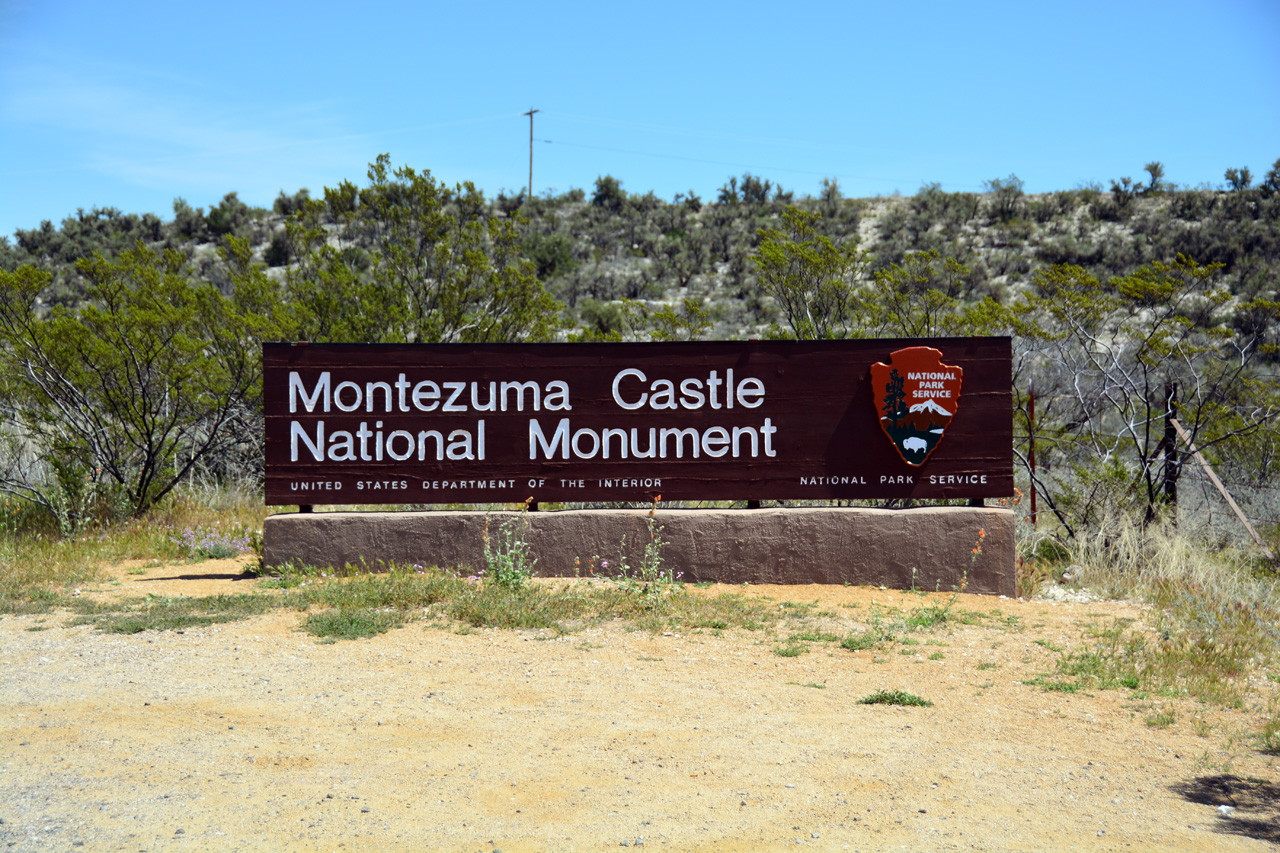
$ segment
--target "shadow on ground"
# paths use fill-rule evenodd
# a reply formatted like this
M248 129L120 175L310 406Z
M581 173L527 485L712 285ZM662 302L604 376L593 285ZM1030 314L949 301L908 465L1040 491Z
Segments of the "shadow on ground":
M240 581L257 579L255 575L244 572L228 572L221 573L186 574L139 578L136 582L142 584L156 582L181 580L186 581L210 580Z
M1227 806L1231 808L1230 813L1217 815L1215 831L1280 844L1280 786L1268 782L1229 775L1217 775L1197 778L1171 786L1171 790L1192 802L1215 807Z

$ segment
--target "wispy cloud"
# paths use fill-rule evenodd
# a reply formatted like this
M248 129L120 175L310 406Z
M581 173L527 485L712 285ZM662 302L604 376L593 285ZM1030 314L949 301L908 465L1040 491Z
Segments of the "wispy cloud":
M341 104L324 101L256 104L237 93L219 91L204 81L117 65L91 67L46 59L6 71L0 110L9 128L37 130L56 135L70 150L72 159L55 167L11 157L0 166L0 176L12 178L55 172L85 171L138 187L188 193L290 189L316 181L350 176L395 137L457 126L512 121L508 113L420 125L352 131Z
M356 135L344 133L333 118L333 106L320 103L296 105L284 112L242 106L228 107L224 101L210 99L207 92L191 91L176 81L127 81L67 68L32 66L10 73L3 108L10 125L54 132L66 141L76 158L65 167L90 170L143 187L227 187L253 179L256 173L271 173L275 182L289 174L330 170L346 164L357 154ZM5 171L15 176L25 173L22 167L11 162Z

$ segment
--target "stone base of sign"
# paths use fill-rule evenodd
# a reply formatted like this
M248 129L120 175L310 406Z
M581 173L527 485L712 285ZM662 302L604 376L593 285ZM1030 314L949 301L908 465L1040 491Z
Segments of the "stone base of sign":
M922 507L906 509L829 508L658 510L654 521L663 528L662 564L681 574L685 582L711 581L736 584L844 584L950 590L964 582L968 592L1015 596L1015 516L1009 509L978 507ZM469 574L484 566L483 535L486 513L441 511L437 512L329 512L274 515L264 523L264 564L269 571L292 565L380 570L390 565L431 565L461 568ZM571 576L584 573L593 554L610 563L605 573L614 573L622 562L637 566L649 536L647 510L577 510L528 513L527 540L536 559L536 576ZM491 537L514 512L488 513ZM980 530L985 532L979 555L974 553Z

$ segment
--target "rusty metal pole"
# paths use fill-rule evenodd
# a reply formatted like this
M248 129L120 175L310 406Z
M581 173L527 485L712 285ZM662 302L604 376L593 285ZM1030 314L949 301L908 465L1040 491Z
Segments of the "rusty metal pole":
M1034 379L1030 379L1030 384L1028 402L1028 417L1029 451L1028 457L1030 473L1030 519L1034 528L1037 523L1037 499L1035 477L1036 464L1034 431L1035 419L1035 404Z
M1163 438L1164 458L1163 485L1165 500L1173 510L1174 524L1177 520L1178 487L1177 436L1173 423L1178 419L1178 389L1176 383L1165 382L1165 397L1166 405L1164 434Z

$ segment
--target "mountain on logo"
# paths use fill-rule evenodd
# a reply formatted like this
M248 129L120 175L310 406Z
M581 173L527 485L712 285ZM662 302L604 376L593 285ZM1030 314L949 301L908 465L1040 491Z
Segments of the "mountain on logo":
M909 428L905 435L933 436L933 440L929 448L930 451L950 423L953 414L932 400L932 399L909 407L906 417L898 419L900 423L894 423L900 429Z
M926 402L910 406L909 413L926 412L932 412L947 418L951 417L953 413L944 408L931 399Z
M957 406L963 370L957 366L941 364L941 351L928 347L912 347L891 353L891 364L876 363L871 369L881 427L905 462L916 467L923 465L941 440L954 415L939 399L947 401L953 408Z

